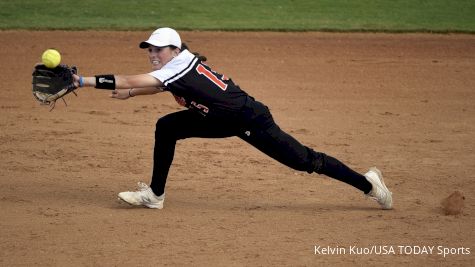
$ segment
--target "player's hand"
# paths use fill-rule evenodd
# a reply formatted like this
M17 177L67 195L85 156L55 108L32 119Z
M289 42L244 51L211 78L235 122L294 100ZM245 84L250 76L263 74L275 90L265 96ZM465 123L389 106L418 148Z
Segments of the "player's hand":
M111 95L110 96L111 98L115 98L118 99L125 100L129 98L130 98L129 91L131 89L117 89L113 90Z
M73 82L75 87L77 88L81 87L78 85L80 85L79 82L80 76L76 74L74 74L72 75L73 79Z

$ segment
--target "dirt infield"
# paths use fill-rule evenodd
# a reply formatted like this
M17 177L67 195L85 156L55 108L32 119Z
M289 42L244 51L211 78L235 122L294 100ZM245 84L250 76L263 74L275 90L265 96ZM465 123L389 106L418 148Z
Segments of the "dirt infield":
M68 107L59 101L54 111L37 103L31 94L31 70L45 48L54 47L62 51L64 64L76 64L83 75L103 73L127 74L148 72L149 64L144 51L138 49L138 43L148 36L149 32L46 32L2 31L1 35L0 151L0 266L265 266L361 265L429 265L440 264L473 266L475 262L475 184L475 35L459 35L187 32L182 32L183 38L191 48L207 56L211 66L232 78L248 93L269 106L278 124L303 143L340 159L361 173L375 165L382 170L388 187L393 191L395 210L384 211L353 188L325 177L296 172L272 160L237 138L215 140L191 139L179 142L167 186L167 197L164 210L132 208L116 201L116 193L134 188L137 181L150 182L155 121L161 116L181 109L167 93L121 101L109 98L109 92L92 89L80 89L77 96L66 96ZM466 197L462 214L446 217L441 207L441 201L458 189ZM457 255L439 255L442 248Z

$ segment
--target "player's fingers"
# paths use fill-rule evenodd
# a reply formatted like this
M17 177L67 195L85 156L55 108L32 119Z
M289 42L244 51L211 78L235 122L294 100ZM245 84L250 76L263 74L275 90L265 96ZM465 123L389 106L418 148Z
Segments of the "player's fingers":
M113 98L118 98L118 91L117 90L113 90L111 93L110 97Z
M78 75L74 74L72 75L73 79L73 83L76 88L79 88L80 86L80 77Z

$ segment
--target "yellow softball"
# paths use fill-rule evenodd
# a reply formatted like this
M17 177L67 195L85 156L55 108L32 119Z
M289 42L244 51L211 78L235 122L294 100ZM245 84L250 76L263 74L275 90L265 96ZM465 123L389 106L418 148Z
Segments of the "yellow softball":
M61 60L61 56L59 52L57 50L53 49L48 49L44 51L42 55L42 62L46 67L50 68L54 68L60 64Z

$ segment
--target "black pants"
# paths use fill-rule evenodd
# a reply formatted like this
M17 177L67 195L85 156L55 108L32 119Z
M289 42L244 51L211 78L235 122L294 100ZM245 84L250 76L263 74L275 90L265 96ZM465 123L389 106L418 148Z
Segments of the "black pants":
M207 118L191 110L184 110L164 116L157 121L155 135L154 164L151 187L156 195L163 195L169 170L173 160L176 142L179 140L193 137L204 138L223 138L237 136L255 147L264 153L289 167L300 171L315 172L326 175L349 184L367 193L371 190L371 185L362 175L355 172L336 159L323 153L317 152L301 144L291 136L280 129L268 112L259 118L259 123L244 125L231 120L219 120Z

